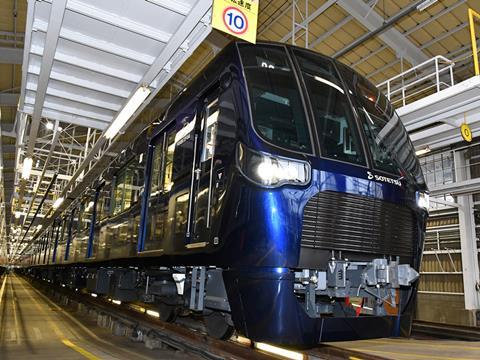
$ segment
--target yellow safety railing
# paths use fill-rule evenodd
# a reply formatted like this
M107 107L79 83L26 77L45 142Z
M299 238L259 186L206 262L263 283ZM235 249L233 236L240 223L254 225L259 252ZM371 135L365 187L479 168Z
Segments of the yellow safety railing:
M469 23L470 27L470 31L472 46L472 53L474 61L475 76L476 75L480 75L479 61L478 57L477 44L475 30L474 25L474 18L476 18L480 21L480 14L474 11L473 9L469 8L468 11Z

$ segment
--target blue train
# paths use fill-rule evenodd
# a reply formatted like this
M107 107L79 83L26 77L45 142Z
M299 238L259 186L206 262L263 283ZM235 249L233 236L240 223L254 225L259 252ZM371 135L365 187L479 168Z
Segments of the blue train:
M84 195L37 238L37 249L29 260L32 273L58 283L124 301L140 301L152 303L165 321L171 321L181 312L203 313L208 334L226 339L235 330L253 340L291 346L309 347L323 341L395 336L410 333L428 205L428 192L415 152L401 121L386 97L366 79L343 64L314 52L285 44L267 43L251 44L233 42L223 50L171 104L166 112L118 156Z

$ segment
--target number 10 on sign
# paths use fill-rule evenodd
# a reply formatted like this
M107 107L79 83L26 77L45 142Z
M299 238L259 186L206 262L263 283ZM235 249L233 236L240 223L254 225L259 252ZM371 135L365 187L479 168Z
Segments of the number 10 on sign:
M217 29L250 42L255 43L256 39L258 7L258 0L253 1L245 0L214 0L213 7L212 22L212 26Z

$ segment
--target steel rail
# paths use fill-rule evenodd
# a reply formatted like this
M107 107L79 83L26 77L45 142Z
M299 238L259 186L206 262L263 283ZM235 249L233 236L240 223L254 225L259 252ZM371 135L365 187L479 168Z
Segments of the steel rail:
M262 360L285 359L284 357L262 351L254 348L254 343L250 342L250 346L230 340L226 341L213 338L208 336L197 329L190 328L174 323L166 323L155 317L147 315L145 311L154 309L149 304L138 303L115 305L100 297L93 297L88 294L77 292L64 287L53 287L51 283L43 282L27 277L26 279L38 290L42 292L52 300L57 302L60 298L69 300L70 304L83 304L87 309L91 309L100 314L109 316L127 326L134 332L139 331L145 334L151 334L158 338L161 342L173 348L194 354L211 360L224 359L258 359ZM297 350L298 354L304 355L302 360L316 360L320 359L341 360L361 359L366 360L387 360L380 356L326 344L321 344L316 348L305 350ZM140 306L144 311L139 311ZM66 301L61 301L63 305Z

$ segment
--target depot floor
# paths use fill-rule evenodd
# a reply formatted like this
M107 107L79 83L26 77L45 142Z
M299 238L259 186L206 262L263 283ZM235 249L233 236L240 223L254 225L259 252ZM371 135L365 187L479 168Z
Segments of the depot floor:
M171 350L149 350L142 344L134 343L122 338L113 336L106 330L89 323L85 320L75 318L34 289L27 281L13 274L4 276L0 284L0 314L1 318L0 331L0 359L4 360L11 359L17 360L22 359L88 359L92 360L101 359L191 359L192 355L175 352Z
M331 343L331 345L358 351L369 354L375 355L381 358L400 360L423 360L427 359L436 360L467 360L480 359L480 342L471 341L462 341L441 339L421 338L411 337L413 338L393 338L375 339L350 342L341 342Z

